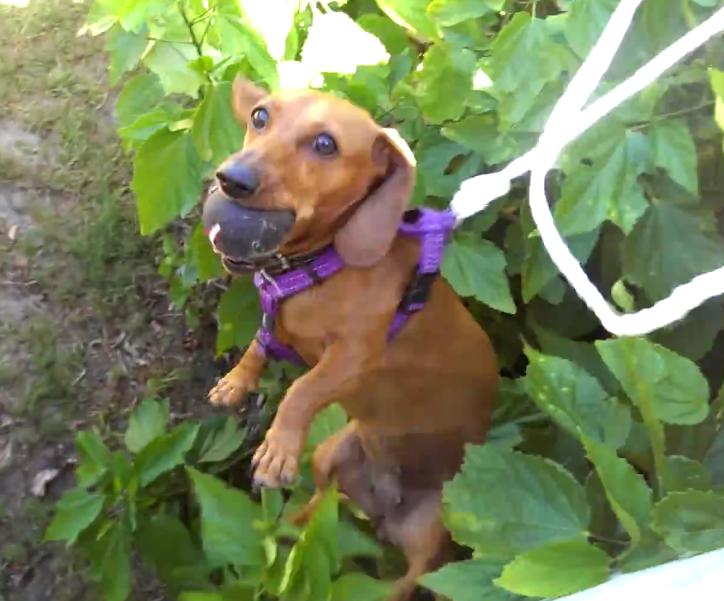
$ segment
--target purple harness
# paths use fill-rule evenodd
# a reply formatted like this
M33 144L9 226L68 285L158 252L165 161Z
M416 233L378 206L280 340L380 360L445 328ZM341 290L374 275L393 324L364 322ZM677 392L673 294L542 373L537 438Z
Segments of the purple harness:
M274 360L284 360L304 366L304 361L292 347L282 344L274 335L274 325L280 302L313 286L332 276L345 266L342 259L333 246L329 247L305 266L290 270L273 277L263 270L254 273L254 283L259 292L263 314L261 325L255 338L265 356ZM420 257L415 276L408 285L390 327L387 339L392 340L413 313L422 309L429 295L432 283L438 275L446 243L457 219L450 210L440 211L423 208L409 210L404 215L398 230L402 235L415 236L420 239Z

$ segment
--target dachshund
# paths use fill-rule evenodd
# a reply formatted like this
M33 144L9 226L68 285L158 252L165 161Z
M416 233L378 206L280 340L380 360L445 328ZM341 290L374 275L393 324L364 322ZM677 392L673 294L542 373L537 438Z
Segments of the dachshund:
M340 492L364 511L377 528L378 536L402 549L408 564L407 573L395 583L391 601L405 601L413 595L418 577L450 560L454 544L442 521L442 485L460 469L466 444L483 442L498 389L498 363L488 337L444 279L435 276L423 309L413 314L393 339L388 341L389 327L419 261L419 240L397 232L416 182L416 165L411 150L395 130L380 127L366 111L341 98L315 91L288 91L271 94L238 76L233 83L232 103L235 116L246 127L243 148L223 162L216 174L217 184L233 204L264 218L258 228L245 231L246 257L234 256L220 244L213 244L227 271L237 275L263 266L270 256L284 259L277 272L332 245L345 264L339 272L281 303L272 329L275 337L296 352L311 369L291 383L253 460L255 483L269 487L292 483L298 475L298 463L310 424L320 409L339 401L351 419L345 427L318 446L313 454L312 467L317 492L298 518L302 523L313 510L323 490L336 480ZM220 406L233 406L257 387L268 357L258 340L253 340L236 366L209 392L210 402Z

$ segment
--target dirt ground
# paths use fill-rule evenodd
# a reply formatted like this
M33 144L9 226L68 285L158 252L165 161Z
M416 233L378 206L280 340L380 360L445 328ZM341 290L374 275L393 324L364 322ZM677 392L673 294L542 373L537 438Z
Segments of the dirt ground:
M188 332L182 315L171 306L154 259L159 242L139 236L129 189L129 163L115 136L112 114L115 95L106 84L106 60L102 40L76 36L87 10L86 4L67 0L35 0L25 9L0 4L0 39L4 40L0 76L0 352L0 601L97 600L95 590L84 585L82 563L61 546L40 543L54 502L72 481L74 432L94 426L107 436L118 429L137 400L146 394L167 395L177 416L203 411L205 392L224 366L212 358L213 327L205 334ZM161 598L150 580L134 597L148 601Z

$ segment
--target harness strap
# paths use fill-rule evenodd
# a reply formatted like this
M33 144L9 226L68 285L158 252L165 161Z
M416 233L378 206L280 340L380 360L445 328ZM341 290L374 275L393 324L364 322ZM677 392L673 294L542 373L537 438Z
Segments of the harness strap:
M400 234L419 237L420 241L420 257L415 275L406 288L390 327L387 338L390 342L414 313L422 309L429 296L432 285L437 277L447 241L456 221L454 214L450 210L440 211L424 208L407 211L398 229ZM256 339L263 353L273 360L285 360L301 365L306 364L294 349L280 342L273 334L276 316L282 300L318 284L335 274L344 267L344 262L334 247L330 246L312 261L303 266L272 277L263 270L254 273L254 283L259 292L263 317Z

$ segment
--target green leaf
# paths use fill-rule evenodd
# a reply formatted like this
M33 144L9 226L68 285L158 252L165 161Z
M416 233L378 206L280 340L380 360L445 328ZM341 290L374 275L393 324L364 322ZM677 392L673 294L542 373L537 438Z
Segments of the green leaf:
M450 243L446 249L442 264L442 274L460 296L471 296L497 310L507 313L516 313L516 307L511 295L505 271L506 263L504 253L491 242L472 235L467 236L457 235Z
M155 438L138 454L134 463L134 471L138 475L141 485L145 486L149 484L162 474L183 463L186 453L190 450L194 443L199 427L199 423L185 423L176 427L168 433Z
M384 601L389 598L392 588L392 583L375 579L370 577L365 574L357 572L345 574L332 583L331 593L331 597L330 601Z
M654 301L669 295L674 287L689 281L698 274L718 268L724 263L724 240L717 233L715 220L705 213L701 215L666 200L656 199L624 244L623 265L627 280L642 286L650 300Z
M178 216L183 216L198 203L201 193L201 164L190 137L186 132L161 130L149 138L139 149L134 160L134 172L131 187L136 196L138 211L142 234L146 235L154 232Z
M145 36L133 32L127 31L120 26L116 25L108 35L108 39L106 45L106 50L111 54L110 61L109 78L111 85L116 85L124 73L134 69L137 65L143 53L149 42Z
M465 461L462 470L444 489L445 521L457 541L473 547L480 555L506 559L517 553L551 542L584 539L590 514L583 487L561 466L546 459L489 446L469 446L466 450Z
M277 89L279 82L276 62L269 52L264 40L245 19L237 14L235 15L222 14L215 24L219 34L222 52L227 56L236 56L243 57L248 60L254 70L271 89Z
M510 159L521 153L532 145L535 139L534 134L522 134L506 131L499 131L499 124L493 114L466 117L457 122L448 124L441 129L442 135L480 154L487 164L492 165L498 164Z
M667 544L681 553L700 553L724 547L724 492L690 490L685 492L674 492L668 495L653 508L652 523L654 530L664 538Z
M82 488L75 488L66 492L56 505L54 518L48 527L45 534L45 541L66 541L67 546L73 544L81 533L93 523L100 513L105 500L104 494L96 493L90 493Z
M401 53L408 47L409 43L404 30L400 27L390 20L380 15L371 13L365 13L358 18L357 22L364 30L369 32L376 36L383 44L388 52L392 55Z
M192 234L190 243L192 260L196 267L199 279L205 281L219 277L223 274L223 268L219 257L213 250L208 237L204 231L203 223L199 223L195 227Z
M230 456L241 446L245 439L246 435L246 429L239 427L235 418L229 415L223 422L222 427L217 427L208 432L203 442L199 455L199 462L219 462L225 460Z
M566 39L571 47L581 58L585 58L602 32L614 9L618 4L618 0L576 0L571 3L566 26L564 31Z
M382 548L375 538L364 533L351 522L341 520L337 526L338 534L338 538L337 536L339 553L341 558L358 557L368 557L381 559L382 555Z
M228 156L239 150L242 144L243 131L233 115L230 82L222 82L207 88L203 99L197 108L191 130L191 135L198 153L202 160L218 164Z
M83 487L89 487L97 483L107 471L111 463L111 454L98 433L94 431L85 431L77 434L75 440L76 447L78 452L79 462L75 472L76 479L79 485Z
M153 440L165 433L169 415L169 403L167 399L160 401L145 398L136 408L131 415L124 439L127 449L134 453L138 453Z
M449 27L465 21L500 11L504 4L504 0L434 0L427 6L427 13L429 17L441 26Z
M435 26L426 13L426 8L429 0L376 0L377 5L393 22L412 32L417 37L423 39L429 39L437 37L437 32Z
M342 406L338 403L333 403L320 412L316 414L309 429L306 444L307 449L312 449L345 426L348 421L348 417Z
M130 554L131 550L131 534L127 524L123 519L114 522L108 531L98 540L92 544L90 555L94 576L100 583L100 587L105 601L125 601L131 590Z
M666 468L664 482L664 489L668 492L675 492L684 491L692 489L701 490L709 490L712 486L711 477L703 465L699 462L683 456L673 455L666 457Z
M164 93L159 81L155 75L148 73L143 73L130 78L123 87L118 97L114 110L115 116L121 129L129 126L141 116L149 112L162 100Z
M188 474L192 481L201 510L201 532L205 554L214 565L230 564L261 567L267 563L261 543L262 537L255 527L255 523L263 519L261 507L253 503L245 493L240 490L229 488L220 480L212 476L201 473L191 467L187 467Z
M653 151L653 161L656 166L666 170L671 178L691 193L697 195L698 191L697 153L694 140L685 122L680 120L660 122L652 127L649 134Z
M258 294L250 278L237 278L232 280L229 287L222 296L217 309L218 330L216 345L216 354L220 353L235 346L244 346L252 340L259 326L260 312Z
M504 563L496 560L478 558L473 560L461 561L447 564L438 570L424 575L420 580L420 584L453 601L513 601L517 597L495 586L493 580L501 574Z
M596 342L596 346L605 363L618 379L626 393L643 412L647 407L651 407L657 418L670 424L692 425L701 422L708 412L709 387L707 381L693 362L659 345L640 338L631 337Z
M157 75L166 94L185 94L193 98L198 97L199 89L204 82L202 75L196 70L191 67L190 62L199 58L192 44L156 41L144 55L143 62L148 69Z
M535 597L556 597L573 593L596 585L608 579L610 558L605 552L583 540L552 543L546 546L534 549L518 556L504 568L502 574L495 582L499 586L518 594Z
M596 155L590 165L579 164L568 176L564 184L561 197L556 205L555 214L560 231L566 235L578 234L594 230L607 219L618 225L623 232L628 234L647 209L648 204L637 178L647 170L650 163L650 145L647 137L638 132L624 131L612 135L616 142L606 141L610 151Z

